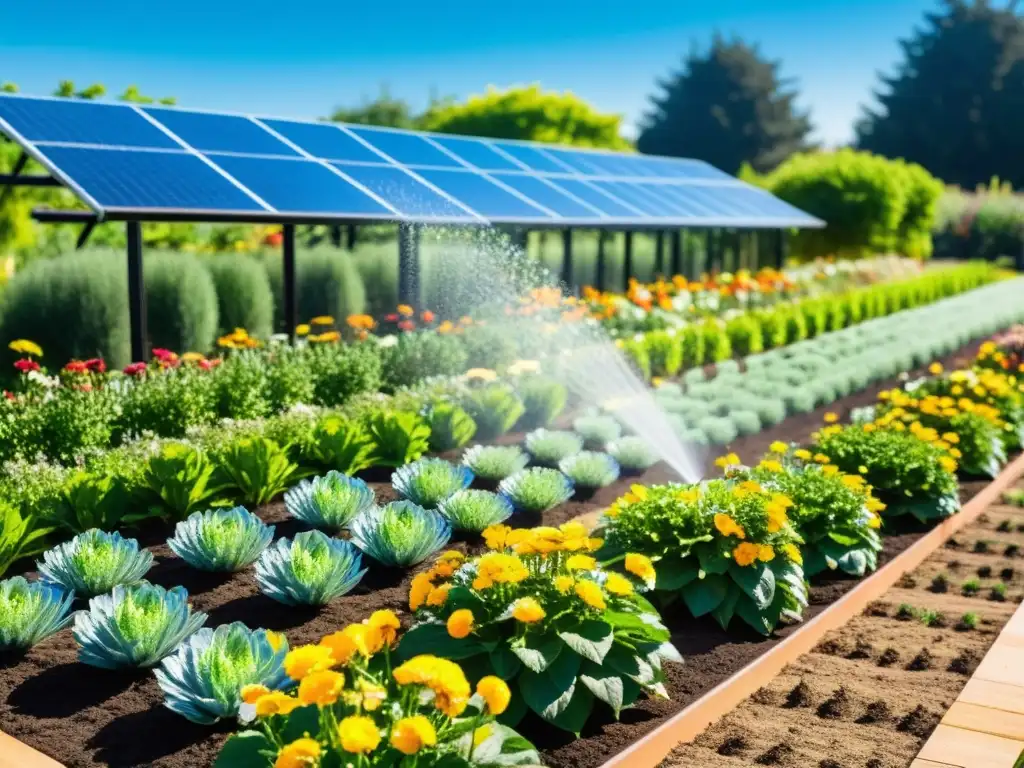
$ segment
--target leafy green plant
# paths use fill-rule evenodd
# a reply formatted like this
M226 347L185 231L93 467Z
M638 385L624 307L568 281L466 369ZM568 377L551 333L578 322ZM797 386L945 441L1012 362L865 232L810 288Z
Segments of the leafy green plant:
M442 452L462 448L472 439L477 430L476 424L472 417L460 406L451 402L439 401L432 404L426 409L425 417L430 430L429 446L431 451Z
M217 456L218 469L225 477L224 488L234 492L244 503L256 506L266 503L287 489L298 468L289 458L286 450L275 442L265 438L253 438L245 437L229 443Z
M292 541L283 537L264 550L256 564L256 580L261 592L271 598L286 605L325 605L332 600L351 591L359 582L367 571L362 568L362 555L351 542L328 537L320 531L308 531L297 534Z
M402 640L397 653L402 659L424 652L464 660L475 668L494 669L517 691L503 720L515 725L528 710L563 730L578 734L589 719L597 700L606 703L616 715L645 693L664 696L662 662L681 660L655 610L639 593L654 579L654 568L648 559L631 557L630 564L639 575L638 581L602 570L590 554L596 544L582 524L569 523L557 528L514 531L500 524L483 532L490 551L465 562L459 557L445 555L431 570L416 576L410 591L410 606L418 620Z
M215 415L215 384L212 376L191 365L162 369L152 364L141 376L121 381L120 412L116 419L115 439L124 439L127 435L151 433L164 437L183 438L190 428L211 422Z
M335 415L330 415L321 419L316 423L308 449L308 459L323 467L347 475L352 475L372 465L371 454L373 450L373 443L369 435L360 423Z
M290 648L283 634L262 629L252 630L238 621L212 629L203 627L186 640L172 655L165 657L154 673L165 698L164 705L192 722L207 725L238 714L242 703L241 692L246 685L258 685L268 690L279 690L289 687L291 682L284 670L284 659Z
M988 599L997 602L1006 602L1007 587L1005 583L997 583L991 587L990 593Z
M213 477L216 467L205 451L183 443L165 443L156 454L150 457L142 473L141 485L149 497L159 502L160 508L171 511L173 518L182 519L206 503L220 491L220 487Z
M583 447L583 439L578 435L569 431L550 430L541 428L527 434L524 443L533 463L545 466L556 466L562 459L580 452Z
M563 412L568 400L568 389L564 384L554 379L538 375L527 375L517 384L516 391L522 401L524 410L516 425L521 429L530 429L549 425Z
M598 450L605 450L608 444L619 439L622 434L622 426L614 417L600 414L588 414L576 418L573 422L573 431L583 438L585 447Z
M291 515L313 527L335 533L346 527L358 516L372 507L374 503L374 493L364 481L332 470L323 476L303 481L283 494L285 505Z
M94 528L112 532L118 528L130 502L130 495L125 488L121 478L113 473L77 470L68 479L63 489L62 502L57 509L57 519L63 527L74 533L80 533Z
M369 458L371 466L400 467L418 459L429 450L430 428L421 416L413 412L380 409L370 413L365 420L365 426L372 446Z
M203 571L232 572L241 570L253 563L271 542L275 528L264 524L261 520L240 506L229 509L211 510L193 513L185 520L177 523L174 534L167 542L168 547L191 566Z
M594 489L604 487L614 482L619 478L620 468L616 460L606 453L587 451L583 451L574 455L566 457L559 462L559 470L569 478L577 489Z
M38 520L33 516L23 516L17 507L0 499L0 562L0 575L3 575L14 562L24 557L29 557L40 552L45 548L44 538L53 531L52 527L38 526Z
M383 375L381 350L374 340L349 344L321 344L306 350L308 365L314 388L314 397L317 404L329 407L336 407L347 402L360 393L375 392L381 388Z
M540 467L535 467L522 470L505 478L499 485L499 492L510 500L516 511L534 514L539 514L568 500L575 493L572 481L558 470Z
M144 581L134 585L116 585L111 593L92 597L87 611L80 611L75 615L73 635L79 646L78 661L92 666L107 669L130 667L152 667L169 654L184 640L200 628L207 619L206 614L192 611L186 590L179 586L168 590Z
M215 378L215 388L216 412L221 417L241 420L266 418L271 412L271 396L268 372L270 367L263 355L255 350L244 349L233 351L218 368Z
M477 439L491 440L509 432L525 411L525 405L511 386L495 383L471 390L463 401L463 406L477 424Z
M959 620L955 628L959 631L970 631L977 628L979 621L978 614L971 612L966 612Z
M506 497L484 490L465 489L457 492L443 500L438 506L438 510L449 522L454 530L479 533L488 527L503 522L513 514L513 506Z
M607 451L619 464L624 473L638 473L644 471L658 461L658 456L650 446L646 440L637 436L625 436L607 444Z
M978 579L973 578L966 581L961 584L961 591L964 596L972 596L976 595L980 592L981 586Z
M29 648L67 626L72 621L71 608L75 596L57 586L40 582L29 582L20 575L0 582L0 651L21 651Z
M674 329L661 331L653 331L646 334L644 340L649 358L652 375L658 377L671 377L677 375L684 362L684 351L679 337Z
M529 461L529 456L519 446L491 446L475 445L465 451L462 462L473 471L476 478L486 481L499 481L525 468Z
M468 487L473 479L473 472L465 465L455 465L442 459L427 457L401 467L392 474L392 485L401 496L426 509L434 509L443 501L455 493Z
M140 582L153 565L153 554L146 550L140 550L136 539L124 539L119 532L109 533L95 529L91 529L45 552L42 561L37 565L41 578L46 582L58 585L82 598L87 598L110 591L115 585L128 585Z
M923 610L919 613L918 617L923 624L928 627L936 627L945 625L945 618L942 613L934 610Z
M369 510L354 521L351 526L351 538L355 545L382 565L396 567L408 567L421 562L440 550L450 540L451 526L445 517L435 511L426 509L410 501L397 501Z

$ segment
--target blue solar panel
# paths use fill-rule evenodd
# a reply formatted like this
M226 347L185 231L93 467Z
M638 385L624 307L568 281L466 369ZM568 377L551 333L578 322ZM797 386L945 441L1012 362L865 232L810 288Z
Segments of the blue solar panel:
M146 111L191 147L203 151L290 156L300 156L297 152L247 117L183 111L179 110L148 107Z
M530 170L543 173L572 173L571 169L557 162L552 158L538 149L522 144L498 141L493 143L495 147L506 153Z
M418 135L356 126L346 126L352 132L367 141L400 164L409 165L424 165L461 168L465 166L440 149L434 146L424 138Z
M384 161L381 155L377 153L336 125L325 123L319 124L271 119L261 119L260 121L314 157L331 160L380 163Z
M247 212L266 210L231 182L196 156L185 152L162 152L51 146L45 148L46 156L72 178L104 208L201 210Z
M376 166L333 163L341 171L377 195L402 214L412 217L457 218L475 219L472 215L445 197L421 182L405 171L392 166Z
M307 213L343 215L386 216L393 212L328 168L314 161L244 157L240 156L212 155L211 159L218 165L276 209L289 214Z
M518 174L509 174L493 173L493 177L559 215L571 219L593 219L599 221L602 217L599 212L574 199L562 190L536 177Z
M493 149L486 143L477 139L452 138L448 137L432 136L433 140L458 156L463 160L482 170L488 171L521 170L521 166L503 156Z
M478 213L486 217L498 220L525 220L552 219L549 214L495 184L482 175L471 171L417 170L417 174L455 198L463 201Z
M642 211L627 206L603 193L589 183L574 179L560 178L551 182L583 201L615 219L646 219L647 217Z
M691 193L694 185L686 184L660 184L662 194L678 203L680 212L687 217L698 218L712 217L715 211L704 202L695 198Z
M6 98L0 100L0 117L27 140L33 142L69 142L116 146L159 148L181 148L176 142L134 110L121 105L110 105L80 100L62 100Z

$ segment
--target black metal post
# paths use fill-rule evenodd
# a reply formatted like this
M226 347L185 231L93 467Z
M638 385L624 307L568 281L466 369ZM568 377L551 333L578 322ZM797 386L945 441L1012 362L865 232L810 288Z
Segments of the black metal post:
M658 230L656 235L655 256L654 271L656 276L663 274L665 270L664 255L665 231Z
M722 255L721 250L721 230L716 228L708 231L708 267L710 273L720 272L722 267L721 260Z
M598 231L598 238L595 277L595 287L599 290L604 290L606 283L606 274L607 270L606 257L606 236L604 231Z
M564 285L571 290L573 287L573 231L570 227L562 231L563 250L561 274L561 280Z
M671 277L681 273L682 267L682 232L678 229L673 229L671 235Z
M788 253L788 231L780 229L777 233L776 242L776 252L775 257L776 267L780 269L784 266Z
M352 251L355 249L357 241L357 224L350 224L347 228L346 246L347 250Z
M677 273L691 280L694 270L694 260L688 230L684 228L680 233L680 269Z
M624 232L624 238L623 245L624 249L623 272L623 284L624 288L628 289L630 278L632 277L634 268L633 263L634 254L633 250L634 240L632 231L628 230Z
M399 227L399 303L406 304L416 307L420 304L420 261L419 257L420 229L418 225L402 223Z
M147 335L147 323L142 251L141 223L137 221L126 222L130 327L131 359L136 362L149 360L146 346Z
M299 323L297 297L295 233L295 224L284 224L282 229L283 263L283 298L285 330L291 342L294 343L296 335L296 329Z

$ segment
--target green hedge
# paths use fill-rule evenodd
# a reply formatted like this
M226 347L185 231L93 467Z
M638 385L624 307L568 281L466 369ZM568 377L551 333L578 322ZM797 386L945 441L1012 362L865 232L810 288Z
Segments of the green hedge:
M300 322L306 322L312 317L327 315L334 317L340 325L348 315L364 313L366 306L366 291L355 262L349 253L329 247L322 247L307 251L300 251L296 256L297 297ZM280 332L286 332L283 310L283 269L280 254L267 254L263 261L273 292L274 300L274 329Z
M146 288L146 302L149 339L152 347L181 351L207 352L213 345L218 327L218 304L216 291L210 273L199 259L186 253L155 252L144 256L144 277Z
M219 322L219 334L225 334L236 328L244 328L251 334L264 339L272 333L274 308L273 294L267 272L255 258L240 254L223 254L210 257L206 262L216 290Z

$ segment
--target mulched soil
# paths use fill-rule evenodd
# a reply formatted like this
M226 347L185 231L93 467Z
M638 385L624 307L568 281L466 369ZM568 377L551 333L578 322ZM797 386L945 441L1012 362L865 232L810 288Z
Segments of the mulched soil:
M1015 558L1006 558L1001 548L980 555L943 547L915 569L912 580L893 587L860 616L827 635L817 647L786 668L776 679L689 744L678 746L662 765L667 768L697 765L708 768L734 768L764 764L763 756L772 750L783 757L775 763L784 766L843 768L904 768L909 765L973 673L986 652L1024 598L1024 583ZM1024 532L1016 532L1016 524L1024 521L1023 508L996 504L978 520L955 536L966 550L977 540L1024 545ZM977 569L987 566L993 575L981 580L982 590L974 597L962 595L961 583L977 576ZM901 606L912 606L918 614L936 611L942 618L929 626L919 618L907 621L895 618ZM986 598L993 584L1006 583L1006 602L996 602ZM946 592L937 593L928 588L938 574L944 574L950 585ZM976 613L977 625L972 629L960 619L967 613ZM1014 524L1014 534L997 529L1007 519ZM1007 567L1014 570L1003 582L999 575Z
M161 706L162 695L152 675L146 672L114 673L79 664L70 630L64 630L20 657L0 657L0 729L72 768L91 765L191 768L211 764L234 724L228 722L210 728L193 725ZM666 666L669 700L644 700L615 722L610 712L594 718L579 740L528 717L519 728L542 749L545 762L555 767L595 768L785 638L793 628L783 629L769 640L736 627L726 634L712 620L694 620L681 608L663 616L686 663ZM313 641L382 607L396 611L408 626L406 601L411 574L373 568L352 593L315 612L281 605L258 593L252 571L231 575L200 574L173 556L163 543L169 529L151 525L134 534L157 555L149 580L167 587L182 585L188 589L194 608L208 613L208 627L234 621L285 632L292 646ZM760 456L774 440L801 442L820 426L827 410L846 416L851 409L874 402L878 390L898 384L891 380L809 414L794 416L767 431L737 441L728 448L751 460ZM571 501L535 519L512 519L513 525L557 524L578 517L592 517L635 483L653 484L674 479L668 467L658 464L639 477L625 478L588 499ZM719 756L722 738L711 749L717 761L749 758L762 765L793 765L794 746L781 742L766 743L757 733L781 733L771 722L762 722L724 750L743 755L738 759ZM808 619L856 585L855 579L826 577L812 586ZM256 510L262 518L277 525L277 537L295 535L303 526L287 518L280 502ZM879 564L885 563L919 538L925 530L911 528L888 535ZM857 689L847 686L845 695L825 708L838 713L831 723L862 715ZM986 617L1011 611L1014 604L984 601L984 593L974 601ZM992 556L949 552L965 563L971 558L991 557L995 574L1014 563ZM822 695L819 689L812 696L816 707L834 699L838 684ZM394 496L387 482L371 482L382 501ZM986 485L981 481L962 484L965 501ZM973 354L974 344L948 357L947 364ZM795 708L791 711L818 723L814 709ZM993 533L986 538L1010 541L1016 534ZM467 542L453 542L453 547L469 549ZM877 645L878 636L865 633ZM890 669L902 671L898 662Z

